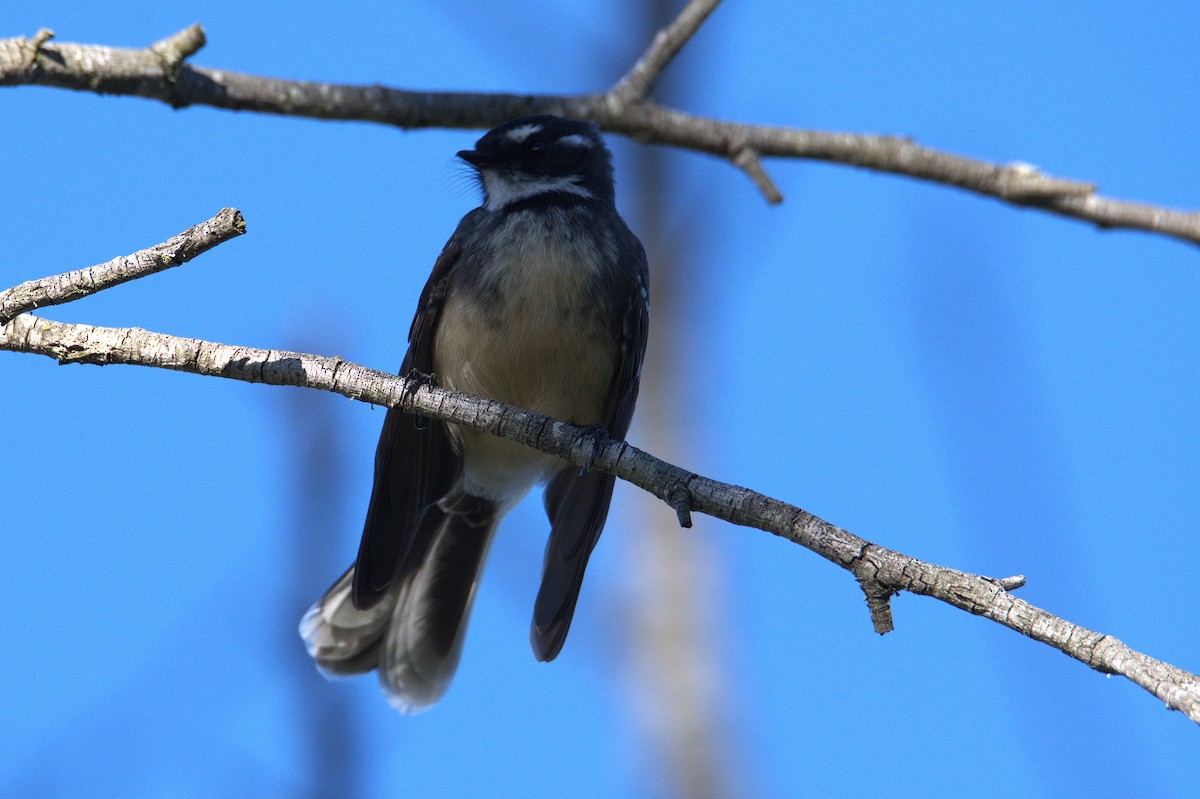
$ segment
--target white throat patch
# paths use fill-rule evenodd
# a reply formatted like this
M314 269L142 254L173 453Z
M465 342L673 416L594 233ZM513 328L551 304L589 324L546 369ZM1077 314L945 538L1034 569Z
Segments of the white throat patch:
M555 192L565 192L589 198L593 197L592 193L577 183L578 177L534 177L485 168L481 170L481 177L485 188L486 198L485 208L490 211L497 212L514 203L540 195Z

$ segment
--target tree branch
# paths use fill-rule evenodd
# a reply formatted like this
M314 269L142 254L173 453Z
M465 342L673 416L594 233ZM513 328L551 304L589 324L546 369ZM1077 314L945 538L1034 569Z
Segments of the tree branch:
M338 358L227 345L130 328L110 328L62 323L22 314L0 328L0 349L46 355L62 363L123 364L150 366L256 383L309 387L334 392L356 400L393 407L498 435L582 466L600 469L640 487L670 504L683 520L695 510L735 524L765 530L800 545L851 572L864 590L875 629L882 633L891 629L890 597L901 590L927 596L988 619L1052 647L1102 673L1122 675L1200 724L1200 677L1136 651L1112 637L1073 624L1017 598L1006 590L1023 582L1017 577L995 580L931 564L870 543L797 507L759 493L688 472L623 442L610 442L597 452L592 439L571 425L519 408L370 369ZM81 297L117 283L100 282L90 285L79 283L71 295ZM227 208L221 215L241 216Z
M670 24L656 33L649 48L626 75L612 89L609 96L622 103L639 100L647 96L665 68L697 31L721 0L691 0Z
M27 282L0 292L0 326L20 314L37 308L66 303L115 285L181 265L212 248L246 232L245 222L240 212L235 209L226 208L213 217L158 245L87 268Z
M1055 178L1026 163L999 164L964 157L921 146L905 138L745 124L695 116L651 102L645 96L660 73L717 4L715 0L692 0L671 25L659 32L645 54L623 79L605 94L563 95L496 94L406 91L377 85L357 86L269 78L189 65L182 60L200 48L205 38L197 25L142 50L50 42L51 32L42 30L30 40L23 37L0 40L0 86L37 85L156 99L177 108L195 105L324 119L367 121L407 128L489 128L507 119L536 112L596 120L604 129L642 142L669 145L717 155L747 172L769 202L783 199L761 166L760 157L800 158L844 164L953 186L1019 206L1040 209L1107 228L1138 229L1200 244L1200 213L1102 197L1091 183Z

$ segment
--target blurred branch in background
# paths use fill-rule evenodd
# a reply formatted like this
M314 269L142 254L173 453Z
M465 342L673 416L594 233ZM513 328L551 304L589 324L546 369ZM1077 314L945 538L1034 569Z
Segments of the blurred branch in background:
M326 586L329 565L345 556L338 531L343 527L346 477L343 415L335 412L333 398L313 392L286 392L282 400L285 425L279 450L281 465L293 467L282 471L289 486L280 495L288 497L280 513L280 540L287 587L279 607L282 657L286 664L286 672L295 686L296 708L304 723L296 725L296 735L306 738L299 744L307 750L309 796L351 799L364 795L361 760L368 749L360 739L361 725L353 718L353 709L344 692L311 690L314 681L321 680L295 629L302 614ZM337 339L333 332L311 337L330 347Z
M497 94L405 91L377 85L357 86L268 78L190 65L185 61L205 44L204 31L196 24L142 50L53 42L53 32L44 28L31 37L0 38L0 86L37 85L156 99L177 108L195 105L324 119L368 121L408 128L431 127L485 129L515 117L543 112L595 120L607 131L626 135L639 142L671 145L719 156L745 172L770 203L783 200L760 161L765 156L812 159L861 167L948 185L1023 206L1090 222L1100 227L1140 229L1200 244L1200 213L1102 197L1092 183L1050 176L1024 161L1002 164L968 158L917 145L906 137L830 132L730 122L695 116L652 102L647 95L660 74L718 4L720 0L691 0L673 23L656 36L638 63L609 92L580 95Z
M737 740L730 732L725 651L730 635L713 588L719 563L712 556L712 543L702 531L685 532L651 495L638 493L622 504L620 514L633 534L623 558L628 565L627 648L625 658L630 670L633 718L646 745L640 748L644 768L656 778L649 795L687 799L709 799L748 795L733 788L747 783L735 775ZM686 243L672 240L668 229L674 185L663 149L637 147L631 180L637 183L638 217L633 226L645 247L650 261L652 322L635 428L652 451L681 453L696 436L681 428L689 416L676 410L679 394L687 394L686 337L678 311L685 282L680 279L690 267ZM643 19L647 36L668 20L674 2L658 0L630 5Z

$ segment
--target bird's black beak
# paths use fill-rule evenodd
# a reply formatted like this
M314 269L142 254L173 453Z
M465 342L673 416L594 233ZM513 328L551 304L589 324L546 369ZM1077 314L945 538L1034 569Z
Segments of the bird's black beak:
M492 163L492 159L484 154L474 150L462 150L457 153L457 157L478 168Z

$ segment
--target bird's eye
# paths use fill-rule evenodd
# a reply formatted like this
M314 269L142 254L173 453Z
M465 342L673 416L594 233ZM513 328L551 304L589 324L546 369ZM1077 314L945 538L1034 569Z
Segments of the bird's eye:
M542 140L538 139L531 142L528 146L527 150L530 155L539 158L544 156L547 151L547 144Z

